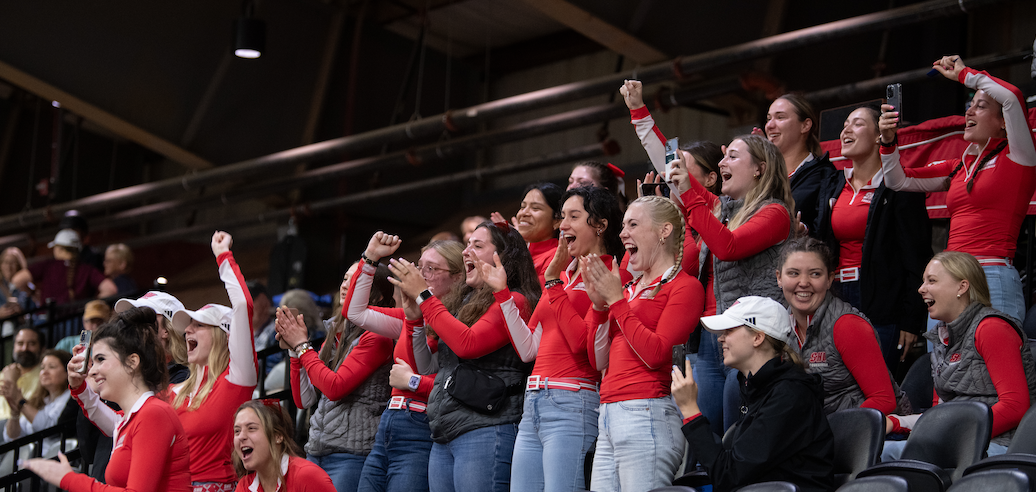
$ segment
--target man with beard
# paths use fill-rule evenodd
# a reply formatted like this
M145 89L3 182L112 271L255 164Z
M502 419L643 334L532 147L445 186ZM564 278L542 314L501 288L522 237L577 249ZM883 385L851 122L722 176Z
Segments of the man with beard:
M37 391L39 384L39 367L42 345L39 333L31 327L23 327L16 334L13 352L14 362L5 367L0 374L0 386L13 384L17 384L22 393L24 398L28 399ZM10 417L11 411L7 401L0 397L0 419L6 419Z

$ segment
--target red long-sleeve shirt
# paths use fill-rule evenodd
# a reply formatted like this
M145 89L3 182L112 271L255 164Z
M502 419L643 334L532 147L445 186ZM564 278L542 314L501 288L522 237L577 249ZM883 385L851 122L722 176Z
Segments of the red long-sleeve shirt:
M60 487L71 492L107 492L128 491L186 492L191 490L190 453L186 434L174 410L165 402L147 392L116 427L114 447L105 472L106 484L99 483L90 476L77 473L68 473L61 480ZM73 392L81 394L88 385L83 384Z
M672 346L684 343L699 321L704 305L704 291L699 281L680 271L652 297L652 292L664 275L634 295L635 284L623 290L625 298L610 305L607 312L590 309L586 317L588 325L595 327L594 336L588 338L589 362L598 369L609 368L601 384L601 403L608 403L636 399L655 398L670 395Z
M981 321L975 332L975 346L985 363L997 393L998 401L991 406L993 421L991 436L994 437L1017 427L1023 416L1030 407L1029 392L1021 357L1020 345L1026 342L1021 339L1017 331L1001 318L990 317Z
M286 462L286 466L282 466L282 472L284 481L276 492L335 492L333 484L327 473L317 465L303 458L284 455L282 463ZM241 478L234 492L260 492L264 490L257 478L257 474L253 472Z
M510 343L507 327L503 312L499 303L493 303L480 319L469 327L454 317L437 298L433 297L421 303L421 309L426 323L434 328L440 339L461 359L475 359L489 354ZM529 319L528 305L524 296L516 292L509 292L524 321Z
M398 358L404 360L421 379L417 392L393 388L392 395L426 402L434 383L435 374L419 376L417 365L414 359L411 339L412 329L407 335L403 336L405 316L402 308L385 308L368 305L370 291L377 268L364 262L361 269L352 276L346 297L342 303L342 315L355 324L366 330L388 338L397 340L393 352L393 359ZM420 320L418 326L424 323Z
M533 243L528 243L528 248L533 260L534 268L537 273L541 285L545 282L545 271L547 267L553 259L555 255L559 241L556 237Z
M538 305L527 325L520 318L509 291L505 290L494 294L503 310L512 344L524 362L536 361L532 374L552 378L565 377L600 381L600 374L589 362L586 348L588 329L585 320L585 316L591 305L583 280L575 271L575 261L560 275L564 285L557 285L545 291L545 296ZM624 284L632 278L629 272L620 268L620 278ZM605 255L600 258L608 268L612 269L612 257Z
M320 390L329 400L336 401L345 397L367 380L379 367L392 360L393 340L370 332L365 332L357 340L355 345L337 369L333 371L324 364L315 350L309 350L300 357L291 357L291 379L298 383L292 385L292 396L298 408L307 408L316 402L316 395L311 392L313 387ZM337 343L337 340L329 340L324 343Z

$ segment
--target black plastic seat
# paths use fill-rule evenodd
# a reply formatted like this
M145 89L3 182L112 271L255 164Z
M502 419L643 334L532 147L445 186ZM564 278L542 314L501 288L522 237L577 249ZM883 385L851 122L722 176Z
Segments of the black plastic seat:
M861 472L857 476L893 475L905 478L910 485L911 492L927 491L940 492L962 476L966 468L977 462L983 457L989 442L992 423L992 412L986 404L972 401L954 401L940 404L926 411L918 421L904 447L901 460L878 464Z
M925 353L916 359L907 372L900 387L907 396L915 413L920 413L932 407L933 395L933 381L931 373L931 366L930 353Z
M1030 489L1036 491L1036 406L1027 411L1016 430L1007 454L988 457L968 467L964 472L964 476L985 471L1003 469L1016 470L1026 475L1029 479Z
M885 418L880 411L870 408L855 408L834 412L827 417L833 434L834 442L834 478L836 486L856 478L857 474L877 463L884 445L885 429Z
M1008 453L1022 453L1036 455L1036 406L1032 406L1023 417L1019 423L1008 449Z
M794 484L790 482L780 481L773 481L769 482L766 482L748 485L739 489L739 492L798 492L799 488Z
M879 475L862 478L857 478L846 483L838 488L836 492L910 492L908 482L903 477L888 475Z
M1028 492L1030 488L1029 478L1024 474L1013 470L991 470L965 476L951 486L948 492L985 492L989 491L1002 492Z
M698 490L692 487L685 486L673 485L674 486L669 486L657 488L651 490L648 492L698 492Z

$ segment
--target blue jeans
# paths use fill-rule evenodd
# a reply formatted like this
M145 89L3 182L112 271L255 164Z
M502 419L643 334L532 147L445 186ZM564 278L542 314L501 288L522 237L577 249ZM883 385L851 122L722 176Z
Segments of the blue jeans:
M511 477L511 490L516 492L565 491L585 490L585 484L583 471L585 455L597 437L600 401L599 393L590 390L570 391L562 389L546 389L525 392L524 411L515 443Z
M601 405L599 427L600 431L592 469L591 489L597 492L644 491L671 485L682 460L685 442L681 429L682 418L671 396L661 398L620 401Z
M1019 274L1013 266L1002 266L991 265L982 267L986 276L992 307L1014 318L1021 323L1025 316L1025 302Z
M886 441L880 459L881 462L887 462L900 459L902 453L907 441ZM987 449L987 456L994 456L1006 454L1008 448L1005 446L993 443L990 443Z
M356 492L359 479L364 463L366 457L353 454L345 453L332 453L322 456L315 456L307 454L306 459L321 467L330 477L337 492Z
M358 492L427 492L429 488L428 481L429 472L428 465L432 446L431 433L426 414L405 409L390 410L386 409L382 414L374 445L364 464L359 482Z
M727 428L736 423L740 416L739 410L740 400L736 375L737 371L724 365L720 346L716 335L704 330L701 334L697 361L693 369L694 379L699 389L698 404L703 415L709 422L714 433L722 436Z
M434 443L431 450L428 469L428 479L430 492L509 492L512 455L518 428L516 423L491 426L473 430L465 433L446 444Z

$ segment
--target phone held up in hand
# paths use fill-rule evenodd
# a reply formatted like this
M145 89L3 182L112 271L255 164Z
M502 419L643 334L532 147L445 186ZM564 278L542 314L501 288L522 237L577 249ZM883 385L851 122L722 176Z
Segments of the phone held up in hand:
M889 84L886 89L886 104L890 105L895 108L892 110L899 113L899 122L896 126L900 126L902 125L904 113L902 107L902 84L898 83L893 84Z
M85 358L83 363L77 371L81 374L86 374L90 358L90 344L92 332L88 330L83 330L80 335L79 345L86 349L83 353Z

